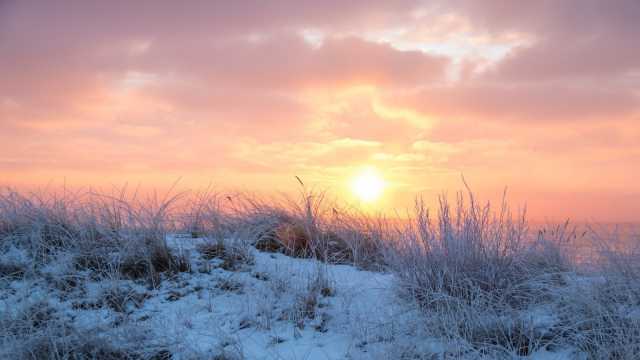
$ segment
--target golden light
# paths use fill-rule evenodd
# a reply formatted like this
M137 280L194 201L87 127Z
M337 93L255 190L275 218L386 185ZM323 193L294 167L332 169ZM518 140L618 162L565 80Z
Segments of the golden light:
M383 192L385 187L385 182L375 168L366 168L359 173L352 181L352 192L360 201L367 203L373 202L379 199Z

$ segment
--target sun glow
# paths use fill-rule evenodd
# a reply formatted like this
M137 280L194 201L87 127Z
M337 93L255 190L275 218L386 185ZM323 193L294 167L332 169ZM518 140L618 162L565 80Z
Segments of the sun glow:
M353 194L362 202L369 203L373 202L379 199L383 192L386 185L385 182L376 169L372 168L367 168L358 173L357 175L353 180L351 185Z

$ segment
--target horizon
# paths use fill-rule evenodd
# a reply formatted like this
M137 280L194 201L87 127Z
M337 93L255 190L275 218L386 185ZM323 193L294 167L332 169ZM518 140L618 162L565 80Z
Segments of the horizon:
M20 189L93 188L106 189L130 184L161 191L180 179L177 190L214 188L220 191L246 191L268 196L283 193L295 194L300 184L327 191L334 198L383 213L411 207L415 196L423 196L431 205L443 191L451 195L464 188L462 176L482 201L499 202L506 187L508 201L514 210L526 204L531 221L572 219L578 222L631 223L640 222L640 50L638 46L640 5L637 1L550 1L530 3L489 1L318 2L261 1L175 3L171 2L11 1L0 1L0 66L5 74L0 84L0 185Z

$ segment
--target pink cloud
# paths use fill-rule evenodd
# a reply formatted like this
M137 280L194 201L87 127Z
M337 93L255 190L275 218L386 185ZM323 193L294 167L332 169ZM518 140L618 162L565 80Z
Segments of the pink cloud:
M114 2L68 1L56 2L0 1L0 130L0 175L15 182L38 181L68 174L85 179L150 178L185 174L201 180L222 174L227 181L265 187L278 185L262 181L289 177L293 173L338 181L341 173L368 162L385 167L400 189L413 190L451 186L462 171L475 179L480 188L491 190L510 184L545 198L538 203L549 208L546 198L572 188L584 199L624 200L621 193L640 194L632 164L640 162L639 129L640 49L637 44L640 7L637 1L538 1L534 2L478 1L417 2L411 1L204 1L185 4L170 1ZM503 44L505 55L462 56L463 65L442 54L466 53L454 47L467 43L480 43L474 52L491 51L491 46ZM433 22L448 25L437 29L443 40L411 31L425 31ZM314 44L301 36L306 29L319 34ZM524 44L509 41L514 33L532 40Z

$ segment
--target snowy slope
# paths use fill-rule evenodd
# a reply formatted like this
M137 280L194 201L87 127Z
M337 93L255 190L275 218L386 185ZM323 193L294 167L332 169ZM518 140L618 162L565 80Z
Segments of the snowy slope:
M18 346L37 349L43 340L59 345L63 339L89 338L93 344L102 342L115 349L132 349L144 355L142 359L426 359L455 358L456 344L435 340L425 327L425 316L409 302L399 298L394 275L360 270L352 266L326 264L316 260L293 258L277 253L265 253L249 247L250 256L231 268L225 266L220 258L206 259L198 249L207 240L173 236L167 240L173 254L183 254L192 264L191 271L174 274L164 273L160 285L154 288L143 281L93 277L74 268L71 259L62 256L33 276L16 279L0 279L0 310L4 334L0 339L0 358L13 358ZM539 351L527 358L541 360L574 358L570 351ZM33 342L16 342L11 333L32 333ZM4 258L19 262L22 256L18 251L5 253ZM534 315L540 322L549 317L548 312ZM37 352L32 358L42 358ZM43 352L51 352L51 346Z
M69 325L81 334L92 334L118 348L159 346L168 350L175 359L282 359L352 359L386 358L389 351L405 351L397 347L404 341L413 349L415 341L410 340L411 329L404 320L415 316L394 296L392 275L365 271L346 265L328 265L315 260L293 258L280 254L260 252L251 247L252 259L229 271L222 268L220 259L204 259L195 247L206 240L171 236L168 242L174 253L182 254L190 259L193 271L169 275L163 273L161 285L154 289L141 281L94 278L73 268L70 258L60 258L36 276L13 281L4 281L0 304L3 319L21 320L43 316L47 323L36 323L30 331L58 336L56 324ZM7 336L4 354L11 353L11 340Z

